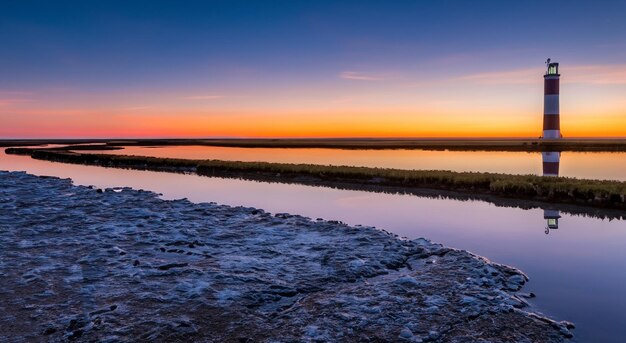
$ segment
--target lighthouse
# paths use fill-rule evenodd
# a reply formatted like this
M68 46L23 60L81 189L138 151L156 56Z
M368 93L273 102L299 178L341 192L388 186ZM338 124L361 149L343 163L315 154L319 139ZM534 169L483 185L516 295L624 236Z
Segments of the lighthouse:
M544 76L544 106L543 129L543 139L559 139L562 137L560 132L559 97L559 83L560 75L558 71L559 64L548 59L546 62L547 66L547 70Z

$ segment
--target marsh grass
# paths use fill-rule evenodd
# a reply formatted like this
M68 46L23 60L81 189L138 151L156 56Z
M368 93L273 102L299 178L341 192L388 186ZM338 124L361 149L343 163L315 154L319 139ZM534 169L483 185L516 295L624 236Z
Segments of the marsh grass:
M517 175L475 172L457 172L437 170L410 170L383 168L279 163L181 159L68 152L63 150L11 148L6 153L31 155L33 158L63 162L125 168L178 172L195 172L200 175L244 178L284 182L303 178L341 184L354 184L414 188L440 189L471 193L488 194L521 199L549 201L563 203L572 203L609 208L626 209L626 182L606 180L595 180L558 177L545 177L533 175Z

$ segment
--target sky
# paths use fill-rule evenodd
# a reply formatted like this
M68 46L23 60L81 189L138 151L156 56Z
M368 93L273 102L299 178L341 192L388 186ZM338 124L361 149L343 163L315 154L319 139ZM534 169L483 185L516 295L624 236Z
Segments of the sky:
M543 76L547 57L561 64L561 129L564 137L626 137L626 2L622 1L436 1L127 1L62 1L0 0L0 138L336 137L536 137L541 135L543 108Z

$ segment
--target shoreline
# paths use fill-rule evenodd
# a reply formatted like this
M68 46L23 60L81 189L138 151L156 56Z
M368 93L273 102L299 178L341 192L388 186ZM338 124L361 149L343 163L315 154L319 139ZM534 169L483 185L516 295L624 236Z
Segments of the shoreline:
M626 152L626 138L567 138L556 140L544 140L536 138L488 138L464 139L452 138L430 139L398 138L326 138L308 139L304 138L292 139L251 139L233 138L231 139L34 139L0 140L0 147L22 146L50 144L104 144L112 147L119 146L157 146L190 145L251 148L310 148L383 150L388 149L448 150L455 151L493 151L526 152L564 151L579 152Z
M0 171L0 205L3 225L10 230L0 230L1 304L4 316L0 322L0 337L55 340L80 338L86 340L113 339L122 341L145 340L209 340L232 341L250 339L257 341L378 340L434 341L463 340L562 342L571 337L572 323L554 321L533 311L521 289L529 278L517 269L488 261L466 251L448 248L424 239L406 240L372 227L354 227L336 222L317 220L283 213L272 215L259 209L159 199L155 193L127 188L99 190L71 184L71 180Z
M349 189L402 192L408 194L428 190L436 192L453 192L452 196L466 197L470 199L480 198L492 202L509 203L513 200L530 202L528 206L541 208L541 203L548 207L558 205L573 206L572 211L611 218L623 218L626 207L626 182L577 179L560 177L545 177L530 175L517 175L486 173L389 169L381 168L356 167L233 161L178 159L122 155L70 152L69 149L80 150L69 147L65 148L47 149L9 148L5 150L7 154L29 155L33 158L56 162L69 163L131 169L183 173L195 173L199 175L243 179L270 182L291 183ZM608 210L603 216L595 209ZM84 150L94 150L96 146L87 146Z

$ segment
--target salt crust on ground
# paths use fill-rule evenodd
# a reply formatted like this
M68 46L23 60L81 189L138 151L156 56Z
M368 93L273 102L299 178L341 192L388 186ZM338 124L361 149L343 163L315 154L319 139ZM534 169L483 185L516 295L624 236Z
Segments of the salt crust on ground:
M465 251L448 248L424 239L404 240L376 228L358 227L286 214L273 215L254 208L232 207L208 203L195 204L186 200L164 201L154 193L126 188L101 190L72 185L71 180L0 171L0 341L21 342L44 341L129 341L284 342L300 341L515 342L560 342L571 336L569 322L556 322L532 312L520 290L528 278L517 269L499 265Z

